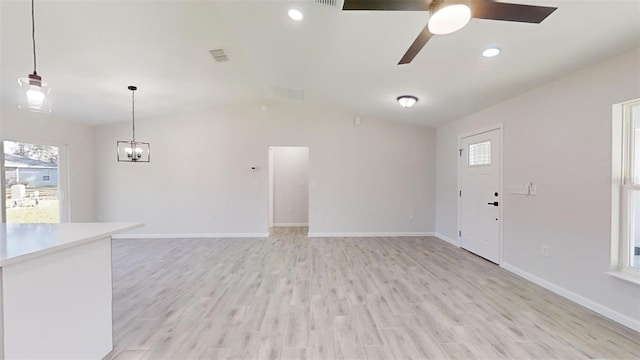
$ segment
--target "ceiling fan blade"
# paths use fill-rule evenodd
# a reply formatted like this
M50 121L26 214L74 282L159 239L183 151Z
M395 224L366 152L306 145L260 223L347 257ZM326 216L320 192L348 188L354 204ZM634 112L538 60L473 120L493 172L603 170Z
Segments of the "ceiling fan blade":
M431 1L425 0L344 0L343 10L364 10L397 11L429 11L429 6Z
M428 23L411 45L399 62L398 65L410 63L420 51L433 35L428 29Z
M496 20L531 23L540 23L558 8L555 7L550 7L497 2L489 1L474 1L472 4L473 18Z

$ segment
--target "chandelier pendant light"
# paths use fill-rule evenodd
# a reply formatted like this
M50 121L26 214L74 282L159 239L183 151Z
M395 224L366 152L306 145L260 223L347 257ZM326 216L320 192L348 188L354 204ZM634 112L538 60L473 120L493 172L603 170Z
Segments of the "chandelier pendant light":
M122 162L150 162L150 143L137 141L135 137L135 92L138 88L132 85L127 87L132 93L132 139L124 141L117 141L117 161Z
M34 112L47 113L51 113L51 88L48 83L42 81L41 76L37 74L36 57L35 28L35 21L34 0L31 0L31 7L32 40L33 60L33 73L28 75L26 78L18 78L18 106L20 109Z

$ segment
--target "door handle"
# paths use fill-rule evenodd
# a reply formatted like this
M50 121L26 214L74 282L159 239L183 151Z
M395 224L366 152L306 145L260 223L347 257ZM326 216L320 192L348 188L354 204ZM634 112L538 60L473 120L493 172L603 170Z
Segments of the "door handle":
M488 205L492 205L497 207L498 205L499 207L499 202L495 201L497 202L489 202Z

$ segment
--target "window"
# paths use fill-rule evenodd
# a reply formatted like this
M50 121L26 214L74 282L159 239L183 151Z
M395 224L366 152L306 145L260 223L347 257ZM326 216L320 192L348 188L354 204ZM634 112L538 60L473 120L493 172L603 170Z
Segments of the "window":
M485 142L477 143L469 145L469 155L468 162L469 166L473 166L490 165L491 161L491 144L490 140Z
M64 202L60 195L59 179L60 153L60 146L13 141L3 141L4 159L2 166L4 170L4 218L6 223L58 223L67 216L62 212L67 210Z
M612 249L611 253L612 265L612 270L620 275L628 277L632 281L640 283L640 98L632 101L614 105L613 110L613 179L612 202Z

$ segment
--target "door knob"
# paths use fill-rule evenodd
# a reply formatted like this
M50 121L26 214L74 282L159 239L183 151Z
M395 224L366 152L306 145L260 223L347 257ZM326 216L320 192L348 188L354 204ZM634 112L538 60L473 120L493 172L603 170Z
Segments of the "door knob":
M492 205L497 207L498 205L499 207L499 203L497 201L495 202L489 202L488 205Z

